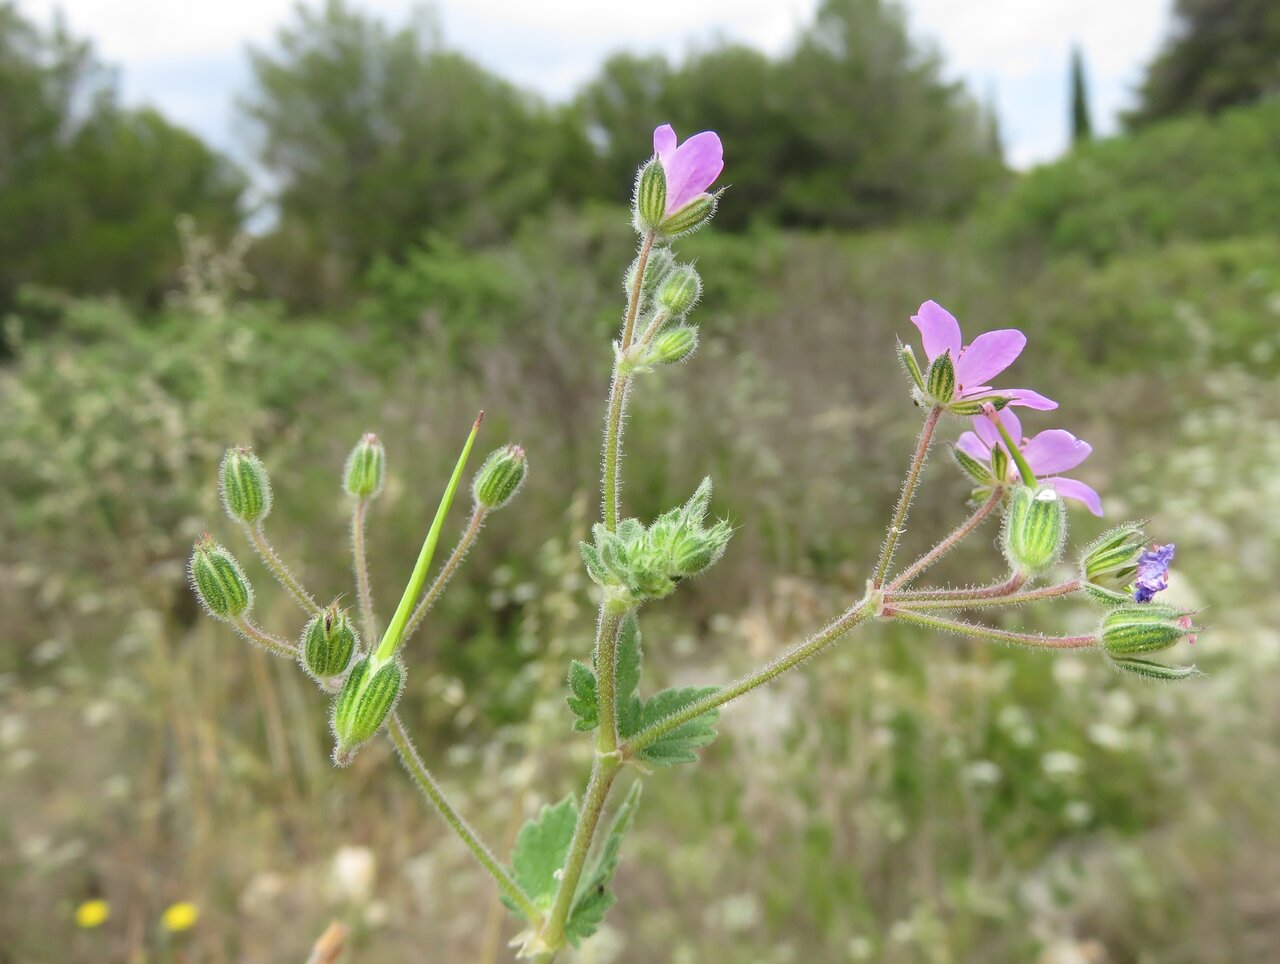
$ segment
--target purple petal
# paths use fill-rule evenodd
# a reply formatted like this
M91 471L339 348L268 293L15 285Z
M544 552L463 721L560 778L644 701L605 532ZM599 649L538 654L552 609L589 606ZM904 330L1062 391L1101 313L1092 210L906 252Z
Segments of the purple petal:
M1021 389L1002 389L998 389L998 394L1010 399L1009 406L1019 405L1036 410L1046 411L1055 409L1059 406L1057 402L1031 390Z
M654 151L664 163L664 169L667 157L676 150L677 138L672 125L666 124L656 128L654 132Z
M1058 477L1053 477L1041 480L1044 484L1051 485L1062 498L1074 500L1080 502L1086 506L1093 515L1101 517L1103 513L1100 497L1096 491L1084 483L1073 479Z
M966 431L960 435L955 444L958 449L980 462L985 463L989 462L991 453L991 447L982 441L977 434L971 431Z
M971 344L964 348L955 364L955 373L957 386L967 386L987 382L1006 369L1021 353L1026 343L1026 336L1015 328L982 333Z
M951 350L953 362L960 355L961 343L961 332L957 321L952 315L931 299L922 304L916 314L911 319L921 333L926 356L930 362L945 351Z
M666 212L669 214L679 210L707 190L723 170L723 148L719 137L714 131L703 131L686 140L672 153L664 157L660 154L667 180L667 201Z
M971 418L975 434L989 451L1001 443L1001 437L995 425L984 415L978 415Z
M1040 432L1022 447L1023 454L1035 474L1040 475L1051 475L1074 468L1086 459L1092 451L1092 447L1065 430L1054 429Z

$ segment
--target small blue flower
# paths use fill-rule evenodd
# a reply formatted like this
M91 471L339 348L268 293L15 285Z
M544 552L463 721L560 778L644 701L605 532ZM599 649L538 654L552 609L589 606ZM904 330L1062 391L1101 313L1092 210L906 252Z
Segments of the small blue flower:
M1166 545L1153 545L1152 549L1142 553L1137 562L1137 576L1134 586L1134 600L1140 603L1148 602L1159 592L1168 587L1168 570L1175 554L1175 545L1171 543Z

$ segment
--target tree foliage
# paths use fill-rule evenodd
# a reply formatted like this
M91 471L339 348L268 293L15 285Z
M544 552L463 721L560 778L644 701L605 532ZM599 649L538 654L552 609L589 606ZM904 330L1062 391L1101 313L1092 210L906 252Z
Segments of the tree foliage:
M181 214L192 214L207 232L236 227L244 181L232 165L192 134L173 125L153 110L128 110L118 106L113 75L98 62L88 44L71 37L59 23L45 31L21 17L12 3L0 4L0 307L11 304L18 287L25 282L53 286L80 293L112 291L142 302L155 302L173 281L180 259L174 221Z
M1165 45L1148 68L1140 90L1140 106L1127 118L1132 127L1187 113L1216 113L1226 108L1251 103L1280 93L1280 5L1273 0L1177 0L1174 10L1176 25Z

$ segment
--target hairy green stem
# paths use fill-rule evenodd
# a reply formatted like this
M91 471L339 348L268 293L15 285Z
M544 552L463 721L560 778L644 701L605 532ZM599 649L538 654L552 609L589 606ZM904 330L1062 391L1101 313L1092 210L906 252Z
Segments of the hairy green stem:
M954 548L985 520L1000 503L1003 493L998 487L976 511L951 533L889 583L886 591L891 593L896 589L908 584Z
M263 630L246 617L241 617L233 622L234 627L244 636L272 654L293 660L297 659L299 650L297 645L267 632Z
M351 529L353 563L357 584L357 595L361 621L361 626L366 646L372 647L377 635L377 630L371 592L365 545L365 521L368 502L367 498L357 498L353 505Z
M594 662L597 678L599 726L596 739L597 753L608 754L616 751L619 741L616 698L616 659L617 641L622 620L627 610L626 605L607 598L600 608L594 651Z
M414 635L469 551L476 540L489 510L477 504L473 509L471 517L458 542L433 582L414 610L405 629L403 640L407 641Z
M519 908L529 921L534 922L541 920L541 912L516 881L508 869L503 865L454 807L415 749L397 713L393 711L388 718L387 729L388 735L406 769L424 794L479 862L491 875L499 887Z
M541 932L541 936L546 946L552 949L550 961L565 942L565 926L589 852L614 780L622 765L618 756L604 756L597 754L593 764L566 862L562 872L554 903Z
M289 592L301 608L310 615L322 611L313 597L304 589L281 559L268 540L261 524L251 525L245 522L244 529L256 551L278 583Z
M872 588L879 589L883 584L899 540L903 532L918 480L929 450L936 427L943 410L942 406L933 406L927 415L889 527L879 557L872 580Z
M633 735L619 747L620 754L627 759L675 729L711 710L715 709L770 681L814 656L864 620L874 615L874 600L870 597L866 597L812 637L794 646L775 659L732 684L695 702Z
M1070 595L1080 590L1082 586L1081 580L1072 580L1067 582L1038 589L989 597L909 599L890 594L886 596L886 603L897 608L908 609L912 611L986 608L1011 606Z
M1058 637L1007 631L977 624L930 615L909 610L886 607L882 613L885 618L970 637L1008 643L1032 648L1055 650L1090 648L1097 645L1097 635L1062 636Z

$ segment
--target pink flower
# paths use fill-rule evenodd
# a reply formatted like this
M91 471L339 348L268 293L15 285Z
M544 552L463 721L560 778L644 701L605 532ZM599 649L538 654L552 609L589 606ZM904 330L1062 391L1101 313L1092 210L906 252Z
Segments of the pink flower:
M1029 439L1024 438L1019 420L1011 410L1007 408L996 414L1040 483L1051 486L1064 498L1081 502L1096 516L1103 516L1100 497L1094 489L1080 481L1059 476L1055 473L1073 469L1084 461L1092 451L1092 447L1065 430L1057 429L1046 430ZM1007 451L1007 447L991 419L984 415L972 417L974 430L963 433L955 443L961 452L989 466L996 446ZM1005 476L1000 482L1017 482L1019 475L1013 461L1009 458Z
M1020 405L1039 410L1051 410L1057 407L1057 403L1033 391L1025 389L996 389L987 383L1015 361L1025 346L1026 336L1016 329L1004 329L983 333L967 346L962 346L961 331L956 318L935 302L927 300L911 319L921 333L928 362L949 351L954 368L956 384L954 399L958 401L992 395L1010 398L1009 405Z
M654 130L654 148L664 171L666 182L666 205L665 214L669 216L705 194L707 190L723 170L723 148L718 135L710 130L696 134L677 147L677 137L671 125L662 125Z

